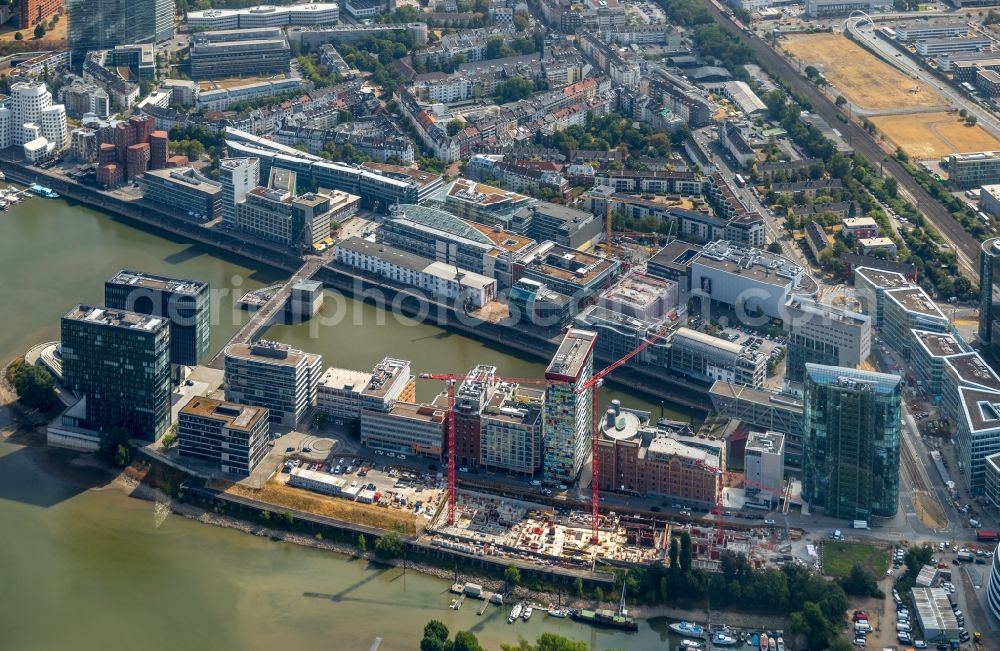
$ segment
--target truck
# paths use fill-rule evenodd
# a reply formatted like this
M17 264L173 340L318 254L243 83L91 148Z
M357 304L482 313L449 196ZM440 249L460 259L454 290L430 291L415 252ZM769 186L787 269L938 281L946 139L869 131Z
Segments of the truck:
M852 529L862 529L867 530L871 528L866 520L854 520L852 524Z
M963 551L960 550L957 554L957 560L961 562L968 562L970 563L974 561L974 557L973 553L967 550Z
M996 542L1000 541L1000 532L993 530L985 530L981 529L977 531L976 536L978 541L991 542Z

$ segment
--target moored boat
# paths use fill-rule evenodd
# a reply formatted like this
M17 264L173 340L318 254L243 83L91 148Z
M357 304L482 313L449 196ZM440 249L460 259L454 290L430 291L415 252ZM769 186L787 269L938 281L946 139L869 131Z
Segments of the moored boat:
M716 646L729 646L736 645L739 641L738 639L722 631L716 631L712 637L712 643Z
M508 618L508 623L512 623L520 617L522 610L522 603L518 603L514 605Z
M761 633L759 640L759 647L762 651L766 651L769 645L769 641L768 637L766 633Z
M754 647L760 647L760 635L756 632L751 634L750 639L750 645Z
M703 648L703 644L696 641L687 639L683 639L681 643L681 648L688 650L699 650Z
M672 632L679 635L701 638L705 637L705 632L702 626L694 623L683 621L682 621L668 625L668 629Z
M638 626L633 618L622 615L615 615L612 611L602 610L598 611L586 610L576 610L570 612L570 617L576 621L589 623L594 625L625 630L634 631L638 630Z
M523 612L522 617L524 621L528 621L533 613L533 605L527 605Z
M569 616L569 611L566 609L562 609L550 606L547 612L549 616L560 618L565 618Z
M779 636L777 639L777 651L785 651L785 647L783 639L784 638Z
M771 651L777 651L777 647L776 638L772 636L772 637L769 638L768 650Z
M51 189L36 183L32 183L28 188L29 191L37 195L54 199L59 197L59 195Z

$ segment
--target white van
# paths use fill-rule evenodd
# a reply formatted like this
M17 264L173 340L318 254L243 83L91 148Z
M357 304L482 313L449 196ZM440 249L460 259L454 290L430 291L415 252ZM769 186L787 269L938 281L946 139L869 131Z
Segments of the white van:
M896 629L898 633L911 633L911 627L907 624L901 623L897 623Z

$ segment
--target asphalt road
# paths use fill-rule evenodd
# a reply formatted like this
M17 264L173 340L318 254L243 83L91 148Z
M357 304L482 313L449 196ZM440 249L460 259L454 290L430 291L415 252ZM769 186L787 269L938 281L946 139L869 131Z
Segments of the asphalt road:
M796 69L759 38L752 38L734 26L728 18L711 3L704 4L723 27L739 37L756 55L758 63L774 77L782 80L796 92L809 100L814 111L841 132L847 141L873 164L881 163L885 173L897 179L901 188L911 197L917 207L938 230L958 250L960 272L978 285L977 265L979 244L946 209L925 191L907 171L893 158L887 155L866 131L854 123L845 124L837 118L838 109L817 87L800 75Z

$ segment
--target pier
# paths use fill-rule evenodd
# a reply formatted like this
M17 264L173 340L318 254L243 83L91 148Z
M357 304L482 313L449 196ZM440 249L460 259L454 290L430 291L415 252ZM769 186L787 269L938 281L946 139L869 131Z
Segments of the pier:
M252 343L282 314L291 294L293 286L302 281L310 280L326 261L324 257L309 257L301 267L270 296L264 304L259 306L251 317L215 355L207 365L213 368L220 369L224 368L224 351L230 345L238 343Z

